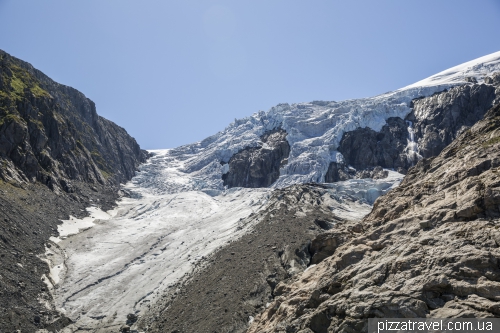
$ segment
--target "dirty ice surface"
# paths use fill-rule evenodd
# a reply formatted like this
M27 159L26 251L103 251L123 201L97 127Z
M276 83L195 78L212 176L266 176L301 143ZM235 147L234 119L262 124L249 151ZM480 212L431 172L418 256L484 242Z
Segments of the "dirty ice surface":
M66 330L73 331L79 328L110 327L123 324L128 313L141 313L167 288L193 269L197 262L230 240L234 240L250 226L240 227L238 222L263 206L269 197L270 189L230 189L214 197L202 191L179 191L183 184L190 181L185 174L177 171L183 162L165 158L166 151L158 151L125 188L131 195L121 199L117 208L112 212L105 213L95 208L90 208L91 217L78 221L74 218L64 222L60 229L62 237L53 240L49 249L52 264L50 284L56 285L52 290L55 297L56 306L77 323ZM80 233L74 234L79 229Z
M76 323L66 328L64 333L98 328L95 332L107 332L124 324L128 313L141 314L151 306L165 290L171 287L215 250L246 232L253 225L245 223L245 218L266 206L272 189L252 189L234 188L212 196L202 191L179 191L182 186L190 182L189 175L179 171L183 162L171 158L166 151L159 151L142 167L138 175L123 188L131 196L122 198L115 210L106 213L94 208L89 209L91 216L86 221L66 220L61 227L62 236L53 240L48 250L52 276L46 281L55 298L57 308L65 312ZM350 219L359 219L369 212L374 199L399 183L403 175L390 171L388 178L379 180L350 180L329 185L333 191L331 196L332 210L338 216ZM80 233L74 234L79 229Z
M331 193L329 202L325 202L336 216L349 220L360 220L372 211L373 204L377 198L399 185L404 177L404 175L391 170L385 170L388 171L388 177L381 179L351 179L329 184L325 184L330 189L329 193Z
M102 211L99 207L92 206L86 209L89 215L87 217L80 219L70 216L69 220L63 220L61 225L58 226L59 237L51 237L50 240L57 243L71 235L76 234L95 225L94 221L99 220L108 220L116 214L116 210L111 210L107 212Z

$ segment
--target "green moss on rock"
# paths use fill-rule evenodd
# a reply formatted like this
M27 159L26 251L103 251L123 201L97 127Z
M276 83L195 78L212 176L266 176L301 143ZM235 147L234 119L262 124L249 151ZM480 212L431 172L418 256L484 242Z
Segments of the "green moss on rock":
M482 144L483 147L488 147L498 143L500 143L500 136L499 136L492 138Z
M20 123L24 123L24 120L19 116L15 114L7 114L7 115L1 118L0 119L0 126L1 126L5 123L15 122Z
M25 89L29 89L34 96L38 98L49 97L50 95L47 91L40 87L40 83L38 79L32 75L29 71L19 66L12 62L10 62L7 67L10 69L10 73L7 71L2 72L3 87L11 87L10 91L0 91L0 98L7 98L11 100L18 101L22 100L24 93Z

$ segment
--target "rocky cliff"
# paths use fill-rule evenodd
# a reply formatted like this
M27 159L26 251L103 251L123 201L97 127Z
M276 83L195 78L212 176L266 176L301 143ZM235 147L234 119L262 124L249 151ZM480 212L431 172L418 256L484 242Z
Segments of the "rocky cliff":
M443 318L464 317L496 317L500 315L500 272L498 260L500 249L500 104L488 111L483 120L463 132L436 157L421 160L409 171L401 185L376 201L373 210L358 226L351 223L339 223L335 229L323 234L312 242L318 248L327 248L330 255L292 281L277 286L274 300L264 312L255 319L248 332L287 332L314 333L341 332L367 332L367 318L404 318L427 317Z
M425 158L437 156L440 152L462 133L470 128L483 117L487 110L489 110L496 97L500 95L500 86L489 85L485 84L479 85L475 84L456 87L430 97L413 101L413 111L404 119L411 122L416 142L418 146L418 154Z
M277 129L264 133L261 137L261 143L259 147L245 148L231 157L228 163L228 172L222 175L223 184L229 188L234 187L246 187L250 188L267 187L273 184L279 177L280 168L286 164L290 151L290 147L286 139L287 133L281 129Z
M118 197L119 183L130 179L141 162L145 161L148 155L124 129L97 115L94 103L77 90L57 83L27 63L0 50L0 224L2 231L0 238L0 259L2 266L0 277L0 330L30 332L40 328L54 330L67 324L68 320L51 306L52 298L40 276L49 274L48 265L39 258L45 251L45 244L50 236L57 236L57 227L61 219L67 219L69 215L81 217L85 215L85 208L91 205L99 206L103 209L110 209Z
M356 177L354 172L349 171L348 165L358 170L372 169L377 166L394 169L404 173L422 157L427 158L436 156L457 137L481 119L500 94L500 86L498 82L499 73L487 78L488 84L470 84L454 87L446 91L440 92L428 97L414 99L411 103L411 111L404 119L397 117L389 118L379 133L367 127L344 133L337 150L344 156L344 161L331 163L325 176L325 182L333 182Z
M0 157L2 165L0 175L5 181L14 180L18 182L38 181L48 185L52 189L61 189L67 192L73 192L71 181L80 181L105 185L117 184L131 178L138 165L146 159L147 153L141 150L135 140L129 136L123 128L97 115L94 103L75 89L56 83L29 64L0 51Z

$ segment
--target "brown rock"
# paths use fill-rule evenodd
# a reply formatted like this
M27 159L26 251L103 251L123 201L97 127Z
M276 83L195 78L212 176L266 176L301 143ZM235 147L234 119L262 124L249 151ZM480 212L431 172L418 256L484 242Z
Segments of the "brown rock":
M498 316L500 309L500 202L498 198L500 181L500 104L489 111L484 119L465 132L435 158L422 160L410 170L401 185L376 201L373 211L362 221L362 232L353 234L347 226L337 228L322 234L312 241L311 248L317 251L312 256L323 253L321 260L288 283L280 285L281 295L278 304L275 300L269 308L278 308L272 313L267 309L255 319L247 332L285 332L284 328L290 327L289 332L367 332L367 318L412 318L423 317L446 318L469 317L481 318Z

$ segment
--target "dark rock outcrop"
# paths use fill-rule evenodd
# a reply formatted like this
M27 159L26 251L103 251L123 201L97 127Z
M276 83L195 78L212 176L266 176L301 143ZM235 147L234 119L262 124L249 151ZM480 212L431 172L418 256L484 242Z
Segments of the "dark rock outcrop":
M486 77L484 83L487 84L496 86L500 86L500 72L497 72L492 75L488 77Z
M402 153L407 145L408 135L407 125L403 119L396 117L388 119L380 132L376 132L369 128L359 128L354 131L344 133L338 148L338 151L342 153L347 163L357 169L364 169L371 167L380 166L384 168L392 168L396 169L400 167L405 168L408 166L406 156Z
M259 147L245 148L231 157L229 161L229 171L222 176L224 186L233 187L243 187L252 188L267 187L274 183L279 177L279 171L282 166L286 164L290 151L290 146L286 139L287 132L282 129L277 129L264 134L261 138L263 144Z
M484 80L489 84L474 84L458 86L429 97L412 100L412 111L404 120L397 117L388 119L379 133L369 128L359 128L353 131L344 133L338 148L345 158L344 163L331 162L325 177L325 182L333 182L356 177L353 172L347 166L351 166L358 170L364 170L378 166L385 168L391 168L399 172L404 173L417 162L419 158L427 158L436 156L457 137L481 119L500 93L500 74L496 74ZM412 128L416 151L411 151L409 127Z
M147 159L147 153L141 149L134 139L129 136L125 130L112 122L97 115L94 103L77 90L55 82L29 64L0 51L0 164L0 177L7 181L11 180L25 182L39 181L47 185L52 189L61 189L67 192L73 192L72 181L116 185L131 178L140 163Z
M369 167L365 169L358 171L342 162L340 163L335 162L331 162L325 176L325 183L332 183L340 181L344 181L350 179L364 179L368 178L377 179L382 179L388 177L388 171L383 169L380 165L373 168ZM397 169L401 172L401 167Z
M488 111L483 120L464 132L436 157L421 160L409 171L401 185L376 201L372 212L359 223L339 223L335 229L322 234L312 241L312 246L321 261L287 284L279 286L282 292L252 324L248 333L267 332L366 332L368 318L491 318L500 316L500 271L498 262L500 248L500 104Z
M383 179L388 177L388 171L383 169L381 166L376 166L375 168L356 172L356 178L361 179L365 179L369 178L374 179Z
M493 86L481 84L483 85L467 85L456 87L444 92L422 99L413 100L413 110L405 119L412 121L416 140L418 145L418 152L422 157L427 158L439 155L439 153L462 133L467 130L483 117L492 104L495 98L495 89Z
M328 169L326 174L325 175L325 182L327 183L331 183L341 181L343 181L354 178L355 174L355 170L351 169L344 163L335 162L331 162Z

